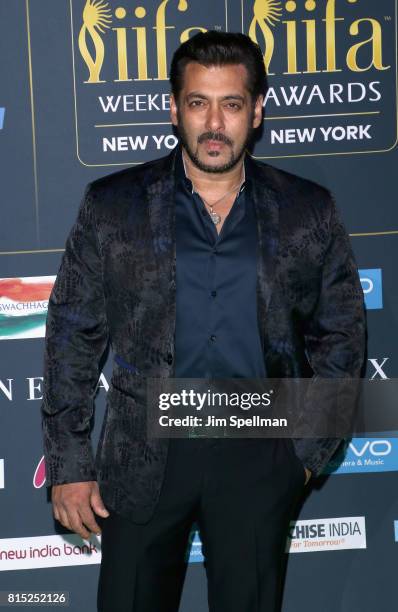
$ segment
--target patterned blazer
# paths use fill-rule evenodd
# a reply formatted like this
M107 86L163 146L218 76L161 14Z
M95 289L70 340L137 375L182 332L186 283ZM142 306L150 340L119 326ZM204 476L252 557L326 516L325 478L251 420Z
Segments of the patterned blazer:
M173 377L175 314L174 151L166 157L110 174L88 184L67 241L58 274L49 299L44 354L44 392L41 406L44 449L48 485L97 479L105 505L138 522L146 522L151 517L160 492L168 450L168 438L148 438L146 434L146 377ZM364 360L365 344L365 320L363 294L349 240L330 193L317 184L248 157L253 181L253 195L257 219L260 254L257 265L257 304L262 346L267 373L270 378L296 377L359 377ZM106 410L96 454L91 446L90 429L101 358L109 342L114 352L113 370L106 402ZM292 447L298 460L318 476L341 442L339 438L294 438Z

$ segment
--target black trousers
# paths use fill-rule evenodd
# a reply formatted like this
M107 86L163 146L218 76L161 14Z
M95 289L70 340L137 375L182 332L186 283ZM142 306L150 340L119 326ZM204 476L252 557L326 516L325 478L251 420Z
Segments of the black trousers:
M178 612L188 559L188 539L194 521L199 528L208 586L209 612L279 612L281 604L282 581L286 559L285 549L289 523L297 502L303 493L305 478L304 467L294 452L291 439L171 439L165 476L158 504L150 521L144 525L135 523L112 512L108 518L101 520L102 534L102 558L98 588L98 612Z

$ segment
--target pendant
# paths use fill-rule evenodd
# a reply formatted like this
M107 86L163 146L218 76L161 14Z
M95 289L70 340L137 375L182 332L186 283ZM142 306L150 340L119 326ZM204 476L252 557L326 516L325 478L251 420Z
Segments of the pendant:
M216 213L212 211L210 212L210 216L212 220L215 225L219 224L221 221L221 216Z

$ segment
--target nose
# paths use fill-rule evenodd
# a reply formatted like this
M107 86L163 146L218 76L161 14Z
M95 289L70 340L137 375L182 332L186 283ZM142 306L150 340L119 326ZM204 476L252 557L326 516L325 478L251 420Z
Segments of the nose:
M224 128L224 119L222 109L216 105L209 105L206 118L206 128L210 131L216 131Z

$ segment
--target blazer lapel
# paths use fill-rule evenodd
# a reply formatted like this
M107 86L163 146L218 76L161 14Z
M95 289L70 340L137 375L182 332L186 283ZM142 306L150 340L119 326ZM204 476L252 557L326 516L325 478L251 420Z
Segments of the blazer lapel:
M176 314L176 251L175 228L175 190L174 171L175 149L166 157L149 172L145 187L148 209L149 220L152 236L152 251L155 256L156 270L158 277L159 299L158 305L162 313L162 317L164 334L158 333L164 336L164 350L166 357L165 365L166 375L172 375L175 349L174 341Z
M257 261L257 307L259 326L263 351L265 346L265 339L266 317L272 293L276 270L279 241L279 198L266 176L266 167L259 165L247 154L247 163L250 167L250 174L253 178L252 196L257 217L257 223L259 254Z
M171 280L172 267L175 263L175 212L174 189L174 155L166 158L161 166L157 168L150 176L146 186L146 191L149 219L152 236L152 247L156 258L159 274L159 280L161 284L161 289L167 289Z

